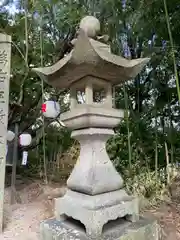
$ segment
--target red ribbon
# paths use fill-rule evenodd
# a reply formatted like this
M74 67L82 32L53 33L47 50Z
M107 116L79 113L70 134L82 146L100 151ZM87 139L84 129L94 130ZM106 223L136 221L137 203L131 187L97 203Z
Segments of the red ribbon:
M46 112L46 104L42 104L41 109L42 112Z

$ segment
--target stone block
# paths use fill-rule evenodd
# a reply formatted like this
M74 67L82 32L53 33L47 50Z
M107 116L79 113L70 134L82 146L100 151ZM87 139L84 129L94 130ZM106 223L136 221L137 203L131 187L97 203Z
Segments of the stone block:
M101 237L95 240L159 240L159 227L155 219L146 219L141 217L137 222L133 223L128 221L124 219L120 219L113 221L109 222L103 229L103 233ZM55 219L50 219L41 223L40 234L42 240L90 240L93 238L88 238L85 232L84 226L77 221L71 219L64 221L59 221Z
M129 220L133 222L137 221L139 218L139 214L138 201L137 199L127 195L126 191L122 189L117 191L91 196L84 194L68 190L63 198L59 198L55 200L55 215L57 220L60 220L62 217L67 218L67 216L72 217L72 218L80 221L85 227L87 236L90 236L96 239L101 236L104 225L111 220L113 220L124 217Z

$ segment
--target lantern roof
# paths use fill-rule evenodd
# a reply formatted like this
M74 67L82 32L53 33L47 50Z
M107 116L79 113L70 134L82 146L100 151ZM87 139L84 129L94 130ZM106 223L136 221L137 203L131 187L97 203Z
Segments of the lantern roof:
M53 65L48 67L32 68L39 76L42 79L54 87L61 88L68 88L70 85L87 76L92 76L103 79L115 85L119 84L133 78L140 72L150 59L148 58L142 58L130 60L116 55L111 52L110 46L97 40L95 32L92 35L93 29L92 25L87 27L87 22L82 20L80 26L81 27L78 36L74 41L74 47L72 51L62 59ZM98 20L94 23L97 29ZM93 18L90 16L86 17L89 22L88 18ZM94 39L91 37L94 36Z

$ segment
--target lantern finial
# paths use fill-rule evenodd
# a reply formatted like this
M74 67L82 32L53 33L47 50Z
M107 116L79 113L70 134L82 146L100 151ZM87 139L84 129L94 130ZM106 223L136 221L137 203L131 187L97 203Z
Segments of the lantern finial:
M80 23L80 29L81 29L86 33L88 37L92 38L96 38L98 33L99 33L100 29L100 23L98 19L96 17L92 16L87 16L83 18L82 19Z

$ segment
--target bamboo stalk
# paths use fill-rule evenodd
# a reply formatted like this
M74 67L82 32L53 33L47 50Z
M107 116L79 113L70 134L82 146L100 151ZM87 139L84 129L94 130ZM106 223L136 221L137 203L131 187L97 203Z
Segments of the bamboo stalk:
M157 186L158 176L158 143L157 128L157 116L156 101L155 104L155 145L156 143L155 150L155 170L156 180L156 184Z
M168 11L167 4L166 0L163 0L164 4L165 13L167 25L168 31L170 42L170 44L172 49L172 53L173 61L175 76L176 80L176 85L177 91L179 102L180 104L180 91L179 80L177 67L176 62L174 47L173 39L171 29L169 17Z
M124 91L125 107L125 118L126 124L128 135L128 150L129 164L130 171L132 168L132 161L131 146L131 141L130 136L131 138L130 134L129 125L129 118L128 114L129 116L128 109L128 97L125 89L125 85L124 87Z
M44 172L44 176L45 184L48 184L47 167L46 151L45 147L46 149L45 139L46 141L45 136L45 125L44 127L45 121L43 113L42 116L42 127L43 143L43 158ZM41 18L41 22L40 39L40 45L41 55L40 53L41 57L41 65L43 68L43 35L42 24L42 20ZM44 102L44 83L42 79L41 81L42 97L42 105Z

